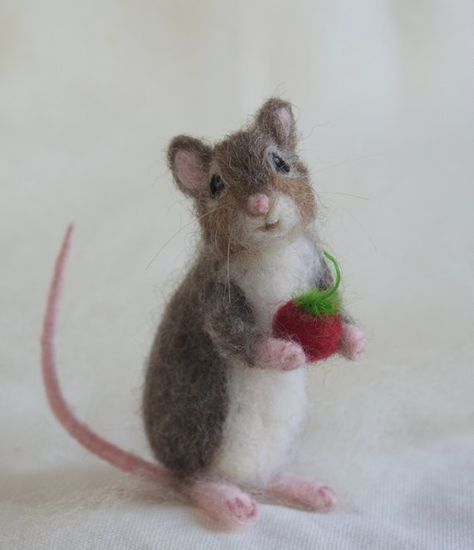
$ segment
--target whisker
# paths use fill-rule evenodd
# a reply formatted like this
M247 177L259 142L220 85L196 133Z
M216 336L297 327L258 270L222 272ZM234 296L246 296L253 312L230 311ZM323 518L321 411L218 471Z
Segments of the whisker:
M184 225L173 234L159 249L153 256L145 268L145 270L148 270L166 246L182 231L196 222L200 220L205 217L210 215L226 206L227 205L221 205L206 213L193 219Z
M354 221L365 236L366 236L370 243L374 251L377 253L378 251L375 241L367 230L357 217L350 212L350 211L345 208L341 206L341 207L348 216Z
M362 200L370 201L371 199L368 197L358 195L350 193L334 191L323 191L319 190L315 192L317 193L315 194L328 194L346 196L353 198L356 198Z
M357 162L369 159L374 158L380 157L384 155L384 153L372 153L374 154L364 155L357 157L343 160L320 168L321 169L312 170L311 173L316 174L323 172L327 170L334 169L345 165L345 164Z

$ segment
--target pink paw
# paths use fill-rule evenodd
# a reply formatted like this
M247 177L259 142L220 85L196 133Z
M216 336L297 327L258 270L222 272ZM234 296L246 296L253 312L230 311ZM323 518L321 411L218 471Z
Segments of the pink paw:
M367 343L367 339L362 330L354 325L348 323L344 323L341 344L340 353L347 358L351 360L356 360L360 358L365 350Z
M225 529L233 529L243 525L252 523L258 519L259 512L256 504L249 495L240 490L238 487L222 482L201 480L196 482L190 490L190 495L193 502L212 520L218 525Z
M337 498L335 493L329 487L325 486L318 486L314 483L314 488L310 492L308 502L309 507L314 511L319 512L329 512L336 506L337 502Z
M323 486L313 481L297 476L289 474L285 474L278 477L269 488L271 494L285 501L290 504L316 512L325 513L333 509L337 503L337 499L335 494L329 487Z
M232 515L238 523L243 524L254 522L258 517L258 509L256 503L246 494L242 493L242 495L228 498L225 502L227 507Z
M262 341L257 351L257 361L265 368L286 371L293 370L302 367L306 364L306 356L301 346L290 341L276 338L269 338Z

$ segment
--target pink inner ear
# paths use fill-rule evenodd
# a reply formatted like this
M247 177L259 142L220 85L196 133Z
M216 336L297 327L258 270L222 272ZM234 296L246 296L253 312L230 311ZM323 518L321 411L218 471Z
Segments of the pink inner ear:
M202 185L206 180L206 173L194 153L182 150L176 153L174 161L176 176L180 183L187 189L192 190Z
M282 107L277 110L276 114L280 122L283 132L285 140L289 138L292 127L293 122L292 117L289 111L286 107Z

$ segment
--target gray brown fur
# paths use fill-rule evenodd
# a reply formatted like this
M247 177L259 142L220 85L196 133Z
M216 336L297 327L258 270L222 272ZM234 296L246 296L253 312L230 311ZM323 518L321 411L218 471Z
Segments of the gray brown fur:
M253 314L238 287L226 282L222 266L210 252L204 252L169 303L158 331L151 353L146 377L143 409L146 432L155 457L179 477L186 477L203 471L209 465L220 442L223 424L226 416L227 396L226 361L235 356L241 357L250 365L253 360L253 348L257 335Z

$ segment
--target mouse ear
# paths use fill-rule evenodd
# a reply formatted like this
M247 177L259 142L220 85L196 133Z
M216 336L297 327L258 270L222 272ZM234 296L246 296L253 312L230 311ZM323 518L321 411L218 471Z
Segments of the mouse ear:
M263 105L257 113L255 123L258 128L272 137L279 146L290 148L295 148L297 140L295 120L293 114L291 104L278 98L269 98Z
M206 144L198 139L183 135L174 138L171 142L168 148L168 163L177 184L181 191L188 195L195 197L207 186L209 174L208 175L211 156L211 148Z

